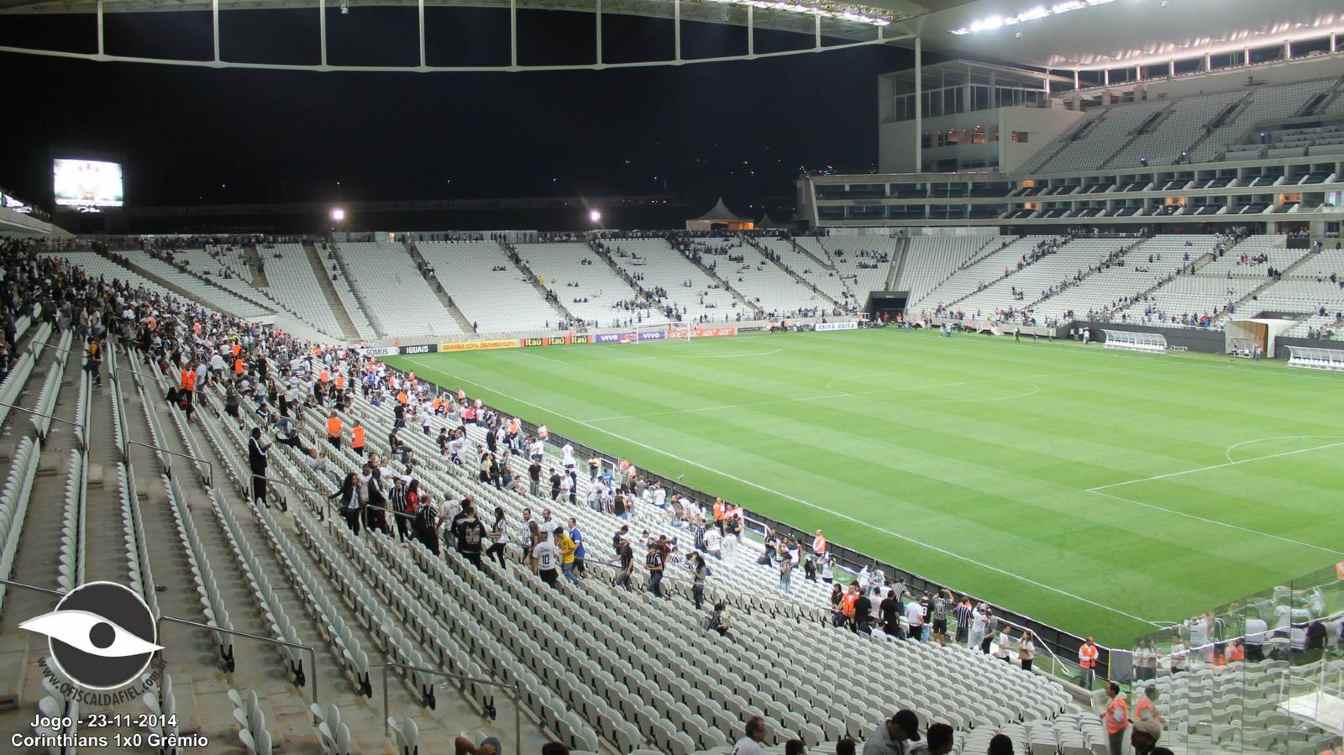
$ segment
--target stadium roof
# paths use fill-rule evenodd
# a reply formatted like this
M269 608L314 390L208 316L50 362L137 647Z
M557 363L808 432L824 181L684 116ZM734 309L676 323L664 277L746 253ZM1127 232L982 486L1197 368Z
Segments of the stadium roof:
M220 11L315 8L323 1L329 10L366 7L457 7L594 12L691 21L817 34L818 50L823 49L822 37L852 44L894 43L911 47L917 35L926 51L942 56L1033 67L1082 70L1128 66L1265 46L1344 31L1344 12L1338 0L1293 0L1276 2L1261 0L101 0L103 13L210 11L216 4ZM0 15L95 13L100 0L0 0ZM36 51L4 48L15 53Z
M1032 0L977 0L916 18L907 29L922 37L924 48L968 58L1053 68L1100 68L1185 57L1262 46L1297 38L1327 35L1336 28L1344 32L1344 7L1336 0Z

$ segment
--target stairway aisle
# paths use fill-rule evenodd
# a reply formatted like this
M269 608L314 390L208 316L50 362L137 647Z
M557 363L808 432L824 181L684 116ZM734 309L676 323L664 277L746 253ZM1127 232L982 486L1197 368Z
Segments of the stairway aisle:
M325 299L341 328L343 337L349 340L356 340L360 337L353 321L334 288L319 255L312 242L304 242L302 246L308 261L323 293Z
M70 450L78 447L73 434L81 365L78 349L66 361L61 387L53 413L60 421L53 422L46 443L43 447L19 544L11 579L36 586L55 589L57 581L58 559L67 464ZM6 592L0 620L0 693L0 703L14 701L15 707L0 706L0 731L28 732L37 701L45 694L37 661L48 653L46 637L17 629L20 622L54 609L57 597L10 587ZM43 377L55 359L55 349L46 349L16 402L22 406L34 406L41 388ZM5 446L34 433L27 414L12 410L6 421Z

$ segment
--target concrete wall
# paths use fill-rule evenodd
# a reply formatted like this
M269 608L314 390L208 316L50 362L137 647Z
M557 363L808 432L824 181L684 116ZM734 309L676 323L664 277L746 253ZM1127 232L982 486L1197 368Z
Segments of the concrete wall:
M914 120L879 123L879 171L886 173L909 173L916 172L914 154Z
M1288 346L1294 346L1300 347L1344 350L1344 342L1334 341L1324 341L1314 339L1279 337L1275 341L1275 351L1274 358L1287 360L1290 356Z
M1007 107L927 118L921 122L926 132L957 128L965 130L983 126L987 131L998 128L999 141L976 145L958 145L923 149L923 168L927 171L934 171L939 160L955 159L962 164L972 161L997 161L1000 172L1010 172L1084 117L1083 113L1058 107L1054 108ZM879 171L884 172L916 172L914 157L915 121L910 120L879 124ZM1025 131L1030 135L1027 143L1013 143L1009 138L1010 131Z
M1085 117L1085 113L1059 108L1046 109L1021 107L1012 107L999 109L999 171L1008 174L1014 173L1025 163L1056 138L1074 126ZM1029 141L1023 143L1014 142L1011 137L1012 132L1027 132Z

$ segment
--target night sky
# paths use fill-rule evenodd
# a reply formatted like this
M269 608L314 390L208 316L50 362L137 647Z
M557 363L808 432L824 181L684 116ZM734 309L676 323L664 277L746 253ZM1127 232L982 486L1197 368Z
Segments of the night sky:
M888 46L745 62L589 72L468 73L328 73L231 70L78 61L0 54L5 81L26 93L8 101L0 118L0 185L40 206L50 206L50 158L57 155L105 157L125 164L127 205L157 205L666 193L700 204L721 194L744 215L770 197L790 203L799 166L867 170L877 162L876 75L908 65L909 51ZM413 9L354 8L349 16L328 13L329 59L331 63L414 65L417 55ZM317 62L316 11L231 12L223 15L224 58L267 62ZM429 62L446 65L508 63L506 11L429 9ZM209 57L209 14L108 15L108 52L129 55ZM524 65L591 61L594 29L588 14L523 12L519 24ZM0 43L90 51L93 32L89 17L6 17L0 23ZM672 57L672 25L668 21L606 17L603 50L608 61ZM686 58L745 51L745 30L684 23L682 44ZM810 44L811 38L757 31L757 52Z

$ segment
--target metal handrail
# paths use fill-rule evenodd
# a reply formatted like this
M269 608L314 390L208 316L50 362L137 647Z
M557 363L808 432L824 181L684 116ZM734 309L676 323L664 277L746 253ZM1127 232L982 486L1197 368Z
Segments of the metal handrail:
M1034 644L1039 648L1043 648L1051 660L1051 677L1058 677L1059 667L1065 663L1058 656L1035 630L1001 617L995 617L995 620L1002 624L1030 633L1033 639Z
M159 615L155 620L155 636L161 639L163 622L169 622L203 629L267 643L294 648L307 652L310 658L313 703L318 703L318 673L315 650L309 646L210 625L182 618L165 615ZM0 577L0 584L6 585L41 593L63 597L66 593L58 589L42 587ZM161 672L166 669L167 660L163 652L158 652L157 665Z
M205 459L181 452L175 451L148 443L129 439L125 441L127 446L133 445L140 446L147 449L164 453L188 459L207 465L207 479L203 482L207 488L213 487L213 466L211 462Z
M0 407L5 407L23 412L28 414L75 427L81 429L83 428L79 423L61 418L54 415L45 414L10 403L0 402Z
M461 680L512 691L515 711L515 751L517 755L522 755L521 724L522 692L519 683L508 684L493 680L474 677L468 675L409 665L390 662L369 667L371 672L375 668L380 671L382 684L384 731L385 739L389 737L390 723L390 707L387 680L387 672L389 668L394 668L439 676L451 679Z
M4 578L0 578L0 584L3 584L42 593L60 596L64 596L66 593L58 589L37 586Z
M310 658L311 672L312 702L316 705L319 701L318 673L315 650L309 646L254 634L210 625L181 618L164 615L160 615L156 620L156 635L161 638L161 626L164 621L199 628L214 632L218 632L276 645L299 649L308 653ZM159 652L159 666L161 671L165 669L167 662L164 654Z

